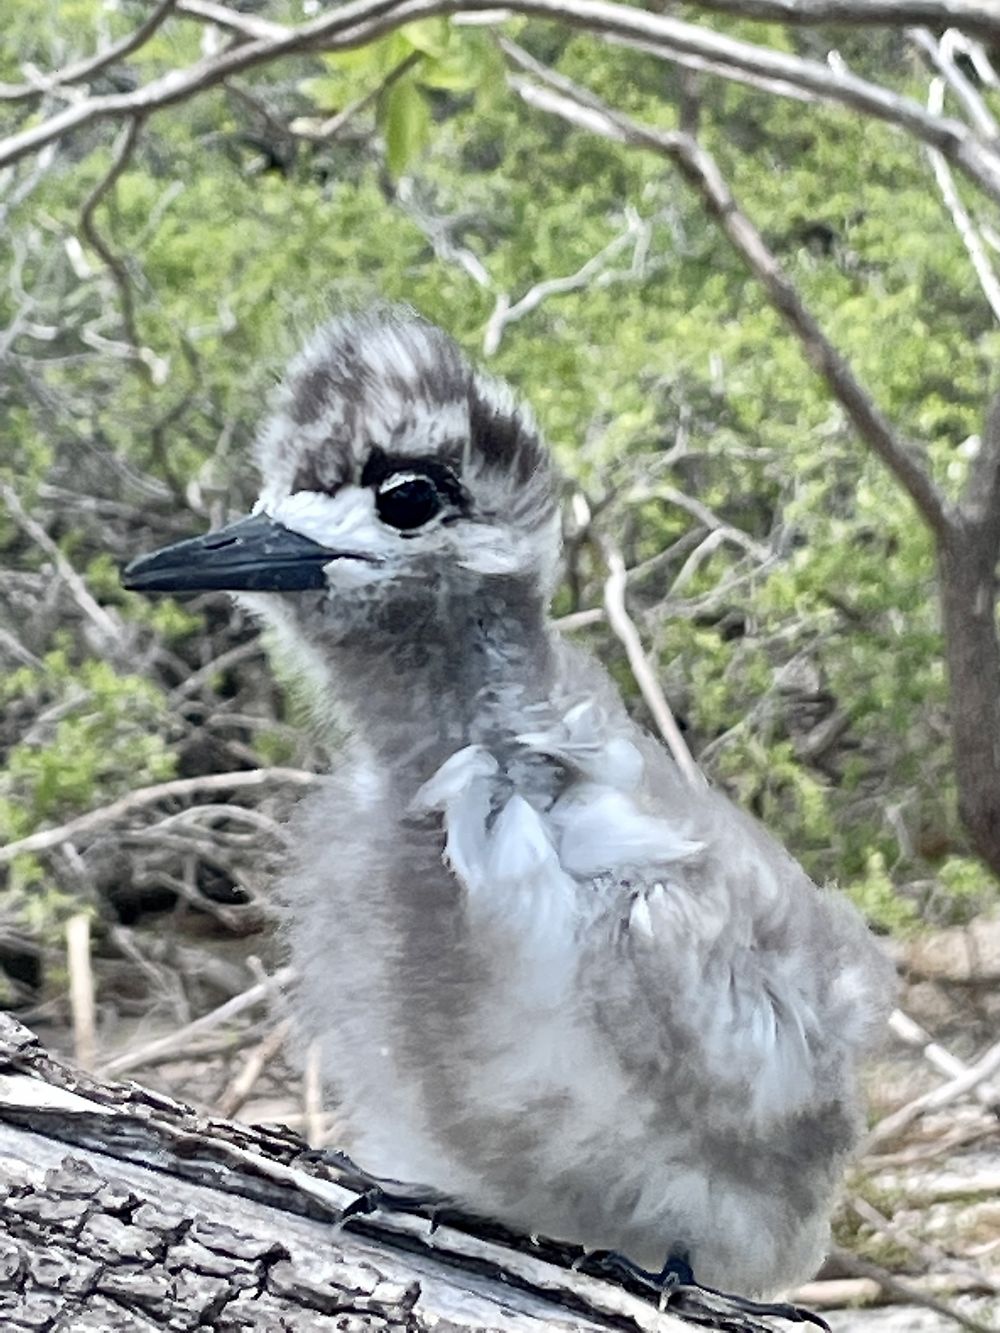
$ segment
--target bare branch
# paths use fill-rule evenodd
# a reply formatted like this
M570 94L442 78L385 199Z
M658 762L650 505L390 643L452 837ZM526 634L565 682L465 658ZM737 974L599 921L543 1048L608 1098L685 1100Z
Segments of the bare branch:
M903 1011L897 1009L892 1012L889 1021L890 1030L901 1040L920 1051L924 1058L949 1079L960 1077L968 1072L969 1067L943 1047L924 1029ZM976 1084L972 1091L974 1096L989 1110L1000 1111L1000 1089L984 1081Z
M0 85L0 101L17 101L39 96L65 86L84 82L112 64L124 58L146 43L169 16L178 0L160 0L160 2L138 28L103 51L91 56L75 61L50 75L43 76L22 85Z
M674 162L699 195L706 210L713 216L798 340L810 364L822 376L836 401L841 405L859 435L897 477L930 527L939 534L950 530L951 513L933 481L922 456L898 436L823 331L749 218L742 212L713 158L694 139L683 133L662 131L639 123L609 108L588 91L549 70L543 87L514 76L510 83L527 103L589 131L628 145L650 150Z
M954 37L960 35L951 30L943 36L939 43L926 28L914 28L909 30L908 37L927 58L942 80L952 89L979 134L988 140L995 140L1000 132L997 122L981 95L955 62L953 54L955 44ZM941 103L927 106L932 113L941 113Z
M114 644L121 643L123 636L123 629L117 618L98 603L88 590L84 581L58 546L41 525L26 512L17 494L9 484L0 482L0 496L17 525L39 546L52 561L58 574L63 581L82 612L97 628L103 640Z
M937 149L994 198L1000 199L1000 153L980 140L963 122L931 115L920 103L853 75L849 71L738 40L678 20L604 0L510 0L509 11L559 22L605 37L658 50L667 60L680 55L715 62L751 76L784 82L900 127ZM182 70L174 70L131 93L89 98L0 142L0 165L11 162L91 121L155 111L188 98L242 71L294 53L354 48L412 21L426 17L491 9L490 0L354 0L295 28L255 27L258 35ZM233 30L251 31L242 16L212 5L213 22L224 19ZM207 19L209 6L198 0L196 18Z
M498 349L507 325L523 318L536 309L548 298L584 288L599 276L608 277L608 264L631 242L635 243L644 225L636 213L630 212L626 229L587 261L573 274L543 280L533 285L523 297L511 305L506 292L500 295L488 322L483 338L483 352L485 356L493 355Z
M972 1092L976 1086L990 1079L1000 1068L1000 1041L989 1048L979 1060L947 1083L915 1099L903 1107L880 1120L869 1136L868 1145L869 1149L880 1145L896 1137L922 1116L931 1111L939 1110Z
M298 137L317 143L327 142L333 138L357 115L371 105L401 78L424 59L421 51L413 51L391 69L380 82L363 95L351 102L334 115L322 121L307 117L300 118L290 123L289 131Z
M699 789L705 787L706 779L692 757L642 645L638 632L625 606L626 570L621 554L608 543L604 542L604 552L608 567L608 575L605 585L605 610L610 626L625 648L631 670L644 700L684 779L691 787Z
M119 1077L142 1066L163 1059L164 1053L184 1052L193 1038L215 1029L255 1006L269 999L293 978L291 968L284 968L182 1028L123 1052L102 1063L100 1073L107 1077Z
M248 789L274 782L306 787L316 785L321 779L315 774L299 769L276 767L178 779L135 790L101 808L86 813L58 827L37 832L0 848L0 865L8 864L18 856L48 851L67 841L91 834L103 826L167 799L181 799L216 791Z
M740 18L799 25L842 24L873 26L904 26L919 24L955 26L988 37L1000 33L1000 13L994 0L696 0L698 7L714 12L729 13Z
M96 1048L96 1015L95 994L91 955L90 917L87 912L77 912L66 922L66 948L75 1059L81 1067L88 1070L94 1067Z
M125 262L110 246L97 227L94 215L99 204L112 189L125 170L136 146L142 125L142 117L135 116L130 118L120 134L112 155L111 165L106 173L97 183L84 202L80 214L80 229L88 242L101 258L111 275L118 290L124 328L134 351L135 360L149 373L154 358L141 347L136 324L132 285Z
M284 1019L274 1026L250 1052L240 1070L220 1096L216 1104L215 1113L224 1118L232 1118L244 1105L264 1069L287 1045L292 1032L291 1020Z

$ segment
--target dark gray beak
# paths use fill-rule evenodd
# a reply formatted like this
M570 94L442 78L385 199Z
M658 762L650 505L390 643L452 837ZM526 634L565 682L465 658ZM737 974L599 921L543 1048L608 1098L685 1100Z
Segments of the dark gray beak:
M177 543L134 559L121 574L122 587L136 592L197 592L211 590L246 591L293 591L324 588L323 567L336 558L371 559L375 557L331 550L282 526L263 513L241 519L217 531Z

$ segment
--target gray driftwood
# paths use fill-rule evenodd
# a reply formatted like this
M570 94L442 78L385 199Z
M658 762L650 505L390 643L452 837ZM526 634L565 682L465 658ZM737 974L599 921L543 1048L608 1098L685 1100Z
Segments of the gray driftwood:
M91 1333L107 1330L216 1330L220 1333L392 1330L499 1330L510 1331L625 1329L680 1333L691 1325L616 1287L563 1266L568 1256L554 1245L513 1239L486 1227L433 1226L426 1217L383 1207L340 1226L340 1214L365 1188L350 1164L320 1160L294 1135L209 1119L135 1084L105 1084L50 1057L25 1027L0 1014L0 1328L51 1333Z

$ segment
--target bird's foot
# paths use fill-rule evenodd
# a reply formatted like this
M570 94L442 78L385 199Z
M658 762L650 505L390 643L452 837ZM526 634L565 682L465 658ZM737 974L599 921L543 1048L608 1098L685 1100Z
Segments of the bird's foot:
M667 1308L693 1323L729 1333L772 1333L772 1326L759 1321L767 1319L777 1319L792 1323L809 1323L830 1333L829 1326L820 1316L804 1308L785 1302L760 1302L705 1286L697 1282L686 1255L671 1255L660 1272L654 1273L640 1267L624 1256L609 1250L588 1253L576 1266L582 1271L607 1278L636 1293L655 1298L661 1310Z

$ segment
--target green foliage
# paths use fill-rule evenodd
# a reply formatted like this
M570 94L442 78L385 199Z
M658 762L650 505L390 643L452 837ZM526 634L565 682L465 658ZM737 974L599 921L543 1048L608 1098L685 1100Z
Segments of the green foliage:
M0 840L18 839L41 825L58 822L92 806L97 798L107 799L141 785L170 777L174 766L165 738L159 733L167 718L165 697L150 681L136 675L119 675L104 661L72 662L67 649L51 650L40 667L25 667L11 674L0 686L0 698L6 708L30 709L38 714L31 733L8 751L5 772L0 779Z
M245 104L219 89L154 116L97 221L130 272L138 338L165 367L161 383L90 346L87 328L123 338L119 292L86 246L87 270L70 262L82 200L109 168L112 134L104 126L82 134L8 217L4 261L24 255L21 280L60 335L52 346L22 336L33 379L0 393L1 470L30 502L43 482L74 486L94 455L161 483L160 517L192 502L192 528L251 499L255 482L244 462L274 373L306 329L339 304L379 295L412 302L477 354L498 292L516 300L538 281L575 272L624 230L628 206L648 224L647 264L633 275L628 248L610 265L616 276L552 297L507 330L491 365L530 399L566 473L606 506L601 519L637 565L689 533L696 520L669 496L678 489L777 554L750 572L739 547L723 542L674 598L663 574L634 582L633 605L669 692L716 775L822 878L838 879L880 924L905 929L922 909L912 884L936 879L950 899L984 900L982 870L961 845L936 867L901 842L887 808L912 832L921 819L956 829L931 541L896 484L855 438L741 263L669 166L530 111L505 89L502 60L490 31L432 19L348 52L295 57L241 79L274 119L311 129L355 104L362 141L281 142ZM961 243L932 186L922 151L902 134L834 108L800 104L706 77L701 86L700 133L780 261L876 400L903 433L926 443L940 483L954 492L965 472L961 444L980 427L1000 344ZM68 709L37 741L12 745L0 806L0 832L16 837L170 773L178 753L163 695L136 676L110 674L77 642L6 680L7 708ZM624 110L664 127L676 124L682 75L655 59L535 22L518 23L519 41ZM59 533L93 592L136 628L192 662L200 616L168 600L147 607L117 590L114 560L84 531ZM72 32L91 31L102 5L8 0L8 34L24 42L21 57L50 68ZM849 50L852 67L922 99L926 79L887 42L870 35ZM132 63L141 80L197 53L200 26L176 19ZM423 213L486 268L487 288L430 241ZM809 35L716 18L711 25L794 51ZM808 737L834 711L845 721L831 752L810 759ZM612 639L599 629L591 639L625 686L631 686ZM280 730L256 737L260 756L278 763L288 754ZM584 605L600 602L599 569L586 567L578 591ZM19 532L0 517L0 550L21 552ZM0 293L0 323L17 314L14 294ZM787 684L791 666L813 679L807 690ZM2 55L0 77L17 80L16 60ZM577 594L562 590L559 609L578 610ZM291 7L272 2L263 12L282 21ZM419 210L395 186L406 175ZM688 451L663 462L680 437Z

